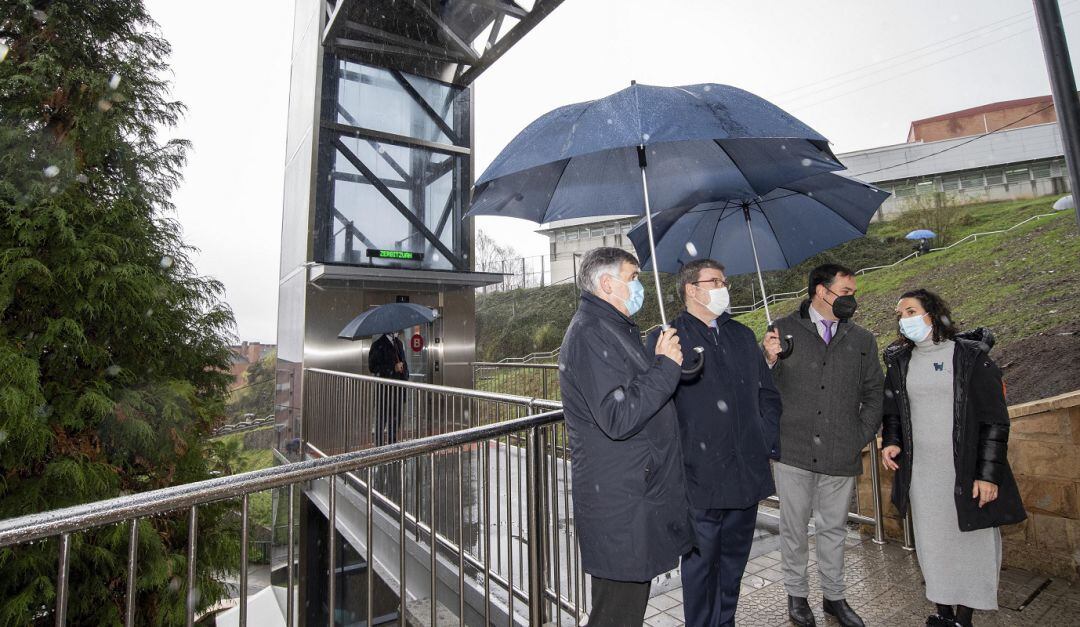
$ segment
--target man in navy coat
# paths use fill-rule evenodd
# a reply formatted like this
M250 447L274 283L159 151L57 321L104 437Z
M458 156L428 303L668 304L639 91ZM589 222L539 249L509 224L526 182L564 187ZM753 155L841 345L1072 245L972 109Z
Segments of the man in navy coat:
M759 502L775 492L769 459L778 457L781 398L753 332L727 314L729 299L724 267L714 260L697 260L684 266L676 279L687 309L673 321L683 346L704 347L704 365L698 376L684 377L674 394L696 547L682 557L681 569L686 626L690 627L716 627L733 625L742 577L750 553ZM687 352L692 361L696 353Z

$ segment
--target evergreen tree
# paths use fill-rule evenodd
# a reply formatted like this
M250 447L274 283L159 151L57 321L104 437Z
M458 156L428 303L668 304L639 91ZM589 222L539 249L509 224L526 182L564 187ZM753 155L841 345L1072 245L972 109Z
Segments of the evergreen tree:
M233 319L221 301L222 285L195 272L171 211L170 196L178 183L188 147L185 141L160 139L184 111L181 104L168 99L168 46L139 0L0 0L0 519L209 478L205 436L223 411ZM197 590L188 595L185 582L187 525L186 511L140 521L137 615L143 624L182 624L188 599L201 610L225 594L220 579L238 566L238 535L232 503L200 507ZM124 524L72 535L69 617L72 625L105 625L123 622L128 525ZM55 600L56 540L0 549L0 626L48 623Z

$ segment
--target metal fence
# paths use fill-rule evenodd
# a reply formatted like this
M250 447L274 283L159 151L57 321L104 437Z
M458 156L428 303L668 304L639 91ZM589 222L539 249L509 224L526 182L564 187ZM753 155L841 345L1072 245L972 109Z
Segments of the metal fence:
M478 288L479 292L484 294L518 289L544 287L551 284L550 263L550 258L545 255L489 261L482 264L482 271L503 274L503 281L497 284Z
M556 400L561 398L557 364L478 362L474 364L474 387L492 392L498 392ZM853 493L852 504L849 514L849 522L873 526L874 541L880 544L884 543L883 512L878 464L880 460L880 446L875 438L864 450L870 457L870 471L873 490L870 503L860 503L858 492ZM780 502L774 495L765 500L775 505Z
M491 392L511 393L516 395L556 401L562 400L558 378L559 365L552 363L530 363L474 362L473 367L473 383L475 389Z
M126 525L129 539L126 570L125 625L134 625L138 613L139 533L150 533L150 519L165 516L187 521L186 570L180 592L186 596L188 626L209 604L198 599L196 584L200 509L223 501L235 504L240 521L239 625L248 624L249 500L254 493L281 489L287 502L287 556L282 594L287 625L297 622L297 489L324 510L329 523L318 553L307 559L323 561L328 581L305 589L322 591L323 599L308 599L307 605L335 609L324 616L325 622L386 619L373 602L374 577L366 576L367 606L348 610L341 580L348 570L340 567L345 543L364 556L369 569L382 563L380 577L395 584L397 606L389 614L403 627L422 611L435 624L445 624L447 611L462 624L577 624L586 610L586 579L581 569L571 513L570 466L561 411L535 412L559 405L525 398L310 370L305 385L306 461L0 521L0 546L16 551L28 543L55 545L57 553L56 596L52 618L57 625L66 625L73 541L114 525ZM401 436L409 441L368 448L363 430L385 389L406 390L421 419ZM397 539L395 560L374 560L373 552L389 549L378 528L389 520ZM317 440L329 449L363 448L333 455L315 444ZM363 525L346 518L349 512L361 512Z

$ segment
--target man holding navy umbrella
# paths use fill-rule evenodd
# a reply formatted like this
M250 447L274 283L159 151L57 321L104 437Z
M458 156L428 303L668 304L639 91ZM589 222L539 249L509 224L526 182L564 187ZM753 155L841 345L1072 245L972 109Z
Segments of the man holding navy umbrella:
M687 627L721 627L733 625L742 577L751 550L759 501L775 493L769 458L778 456L781 398L752 330L734 320L728 312L728 285L722 264L708 258L687 263L677 275L677 283L687 308L672 322L681 337L692 346L705 346L705 352L694 358L706 360L698 375L683 376L674 396L679 426L695 547L682 557L681 568L685 618ZM658 331L646 343L655 342Z

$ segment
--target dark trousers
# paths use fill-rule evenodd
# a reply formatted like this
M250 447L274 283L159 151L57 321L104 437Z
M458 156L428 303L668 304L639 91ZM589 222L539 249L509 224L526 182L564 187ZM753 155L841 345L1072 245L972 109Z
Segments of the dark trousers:
M643 625L649 596L651 582L624 582L599 578L594 576L592 580L592 604L587 627L634 627Z
M682 557L681 570L685 623L687 627L720 627L733 625L740 589L740 584L750 553L757 515L757 504L747 509L691 509L691 517L696 539L696 547Z
M376 418L375 444L379 446L398 442L398 429L401 423L402 411L405 400L405 390L397 387L391 387L381 391L377 399Z

